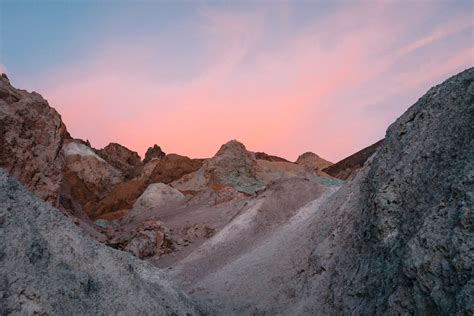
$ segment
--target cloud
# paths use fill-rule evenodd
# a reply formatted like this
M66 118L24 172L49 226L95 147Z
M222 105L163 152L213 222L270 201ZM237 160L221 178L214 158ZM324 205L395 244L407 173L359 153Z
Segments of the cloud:
M289 21L289 15L270 16L263 10L250 11L202 8L198 22L185 25L201 40L195 51L181 52L179 58L199 59L198 68L171 81L161 69L170 66L157 57L167 43L161 37L144 37L128 46L129 40L112 38L98 46L89 58L65 66L49 74L40 90L62 114L66 124L74 136L90 139L95 146L104 146L113 140L142 153L152 144L158 143L168 152L177 152L197 157L213 156L220 144L236 137L253 150L263 150L292 159L302 152L310 150L335 161L381 138L388 124L406 109L413 95L421 96L433 82L473 64L472 49L462 38L455 38L473 26L462 19L455 23L441 21L414 36L412 31L420 22L429 20L435 8L416 18L408 17L403 24L397 19L405 13L383 3L337 8L316 20L285 35L277 34L270 28Z

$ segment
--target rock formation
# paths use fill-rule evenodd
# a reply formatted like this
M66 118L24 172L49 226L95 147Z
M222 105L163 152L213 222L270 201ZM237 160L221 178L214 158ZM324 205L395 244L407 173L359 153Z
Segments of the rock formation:
M92 149L82 142L75 140L71 140L64 144L62 151L65 160L64 175L62 186L68 188L62 192L69 192L68 196L61 197L65 201L71 201L71 206L73 201L79 204L82 211L86 213L90 218L94 219L98 214L96 210L98 202L106 196L111 191L113 186L121 182L123 179L122 173L96 154Z
M153 159L159 159L163 158L166 154L162 151L161 147L155 144L153 147L149 147L146 152L145 155L143 162L143 163L147 163Z
M58 113L36 92L29 93L12 87L6 75L2 74L0 79L0 167L6 170L40 198L57 206L59 205L59 194L62 177L63 159L61 155L61 150L64 140L70 137Z
M184 177L172 183L172 186L182 191L200 191L208 187L217 187L228 185L241 192L252 194L263 188L264 184L256 179L256 160L253 153L247 151L244 145L236 140L232 140L222 146L214 157L205 161L203 165L199 170Z
M474 165L474 67L433 88L394 123L388 129L384 143L354 178L339 189L326 189L324 194L299 209L292 211L294 215L277 229L268 229L272 222L258 222L257 217L269 218L283 201L269 199L262 202L272 204L263 211L258 201L266 192L252 200L228 225L174 266L174 275L195 299L221 301L221 314L352 315L471 315L474 311L474 280L472 272ZM242 246L251 229L266 231L263 238L252 238L250 248ZM302 191L293 183L276 195L287 199L295 194L290 188Z
M316 154L312 152L307 152L302 154L297 158L296 163L296 164L308 166L313 168L316 170L322 170L332 165L333 163L326 160L320 157Z
M140 197L136 201L133 206L134 209L151 210L149 209L162 207L178 203L184 201L185 197L181 192L165 184L161 183L154 183L149 185Z
M382 144L383 143L383 139L361 150L338 162L323 169L322 170L326 173L336 178L344 180L349 180L354 178L357 173L363 166L369 157L373 155Z
M67 218L56 209L32 196L13 179L0 170L0 259L1 263L0 276L0 292L2 299L0 306L0 314L5 315L11 314L28 315L38 314L45 315L74 314L91 315L106 314L147 315L196 315L201 313L192 301L175 289L161 271L125 253L97 243L87 237Z
M385 140L372 160L351 185L360 187L360 195L351 197L347 195L345 204L334 214L337 204L329 204L325 214L334 216L334 223L315 239L315 247L310 258L310 268L307 274L309 300L303 302L304 309L317 313L358 314L374 314L465 315L474 313L474 279L472 274L474 188L474 68L471 68L432 88L387 129Z
M141 164L141 159L139 155L135 152L130 150L122 145L115 143L111 143L102 149L96 151L97 154L111 165L122 172L127 178L133 177L135 171Z

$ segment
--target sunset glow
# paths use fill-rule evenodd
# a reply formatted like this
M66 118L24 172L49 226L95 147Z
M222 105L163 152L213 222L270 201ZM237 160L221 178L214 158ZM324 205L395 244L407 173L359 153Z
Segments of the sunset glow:
M58 110L73 137L89 139L94 147L100 148L111 142L118 142L143 155L147 147L158 143L167 154L173 152L195 157L210 157L229 139L238 139L251 150L263 151L293 160L304 151L312 151L329 160L336 161L382 138L388 126L435 83L474 64L474 26L472 2L345 2L330 4L323 2L263 2L215 5L192 2L134 2L118 1L56 3L53 11L47 2L42 5L19 1L2 2L2 27L0 69L6 71L14 84L41 93Z

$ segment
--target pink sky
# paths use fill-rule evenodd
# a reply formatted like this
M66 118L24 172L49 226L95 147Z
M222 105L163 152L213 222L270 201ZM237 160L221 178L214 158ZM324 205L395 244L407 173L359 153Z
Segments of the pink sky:
M191 32L200 44L176 53L177 62L172 55L161 56L170 41L180 41L166 32L138 34L133 39L111 32L82 58L63 63L40 75L41 83L35 87L61 114L73 137L89 139L94 147L100 148L115 141L143 154L148 146L159 144L166 153L178 153L194 157L210 157L217 151L220 145L231 139L240 139L250 150L263 151L293 160L304 151L312 151L327 159L335 162L382 138L388 126L433 85L474 64L473 40L473 16L457 11L448 19L437 19L445 8L439 4L419 3L403 8L390 4L370 2L360 5L339 5L295 28L291 19L292 7L288 4L272 8L230 10L226 8L202 7L197 11L198 19L170 27L168 32ZM184 67L179 61L188 59L197 65L189 69L179 69L181 74L170 76L170 69Z

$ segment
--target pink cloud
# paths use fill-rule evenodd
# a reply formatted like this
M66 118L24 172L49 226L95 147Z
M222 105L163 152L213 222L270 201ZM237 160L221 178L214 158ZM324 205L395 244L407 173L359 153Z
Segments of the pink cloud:
M404 93L424 93L426 84L473 64L472 51L457 43L444 51L430 50L430 45L445 40L473 25L467 22L441 24L429 32L409 41L404 38L419 19L406 18L411 24L395 27L398 17L384 4L355 7L337 11L330 16L305 27L297 36L278 39L278 50L262 49L258 45L266 35L265 16L262 12L248 13L204 9L201 13L206 22L196 29L203 41L203 52L196 52L195 59L205 54L212 62L189 78L178 81L170 81L160 74L159 65L152 64L153 56L163 43L149 45L140 41L131 47L124 48L113 39L99 47L98 52L88 60L63 68L47 77L43 93L62 114L73 136L90 139L95 146L101 147L112 141L119 142L142 153L152 144L159 143L165 151L182 153L195 157L212 156L224 141L236 138L242 141L252 150L262 150L294 160L302 152L311 150L329 159L336 161L381 138L389 122L394 119L407 107L376 111L369 115L366 106L376 104L383 105ZM419 50L429 56L432 62L415 70L410 64L420 58ZM393 13L387 17L380 13L388 10Z

